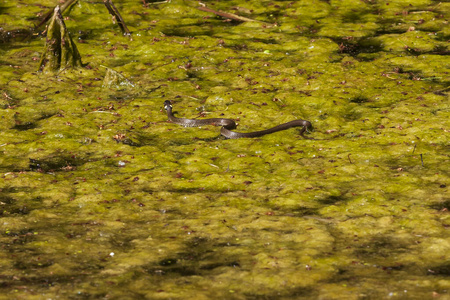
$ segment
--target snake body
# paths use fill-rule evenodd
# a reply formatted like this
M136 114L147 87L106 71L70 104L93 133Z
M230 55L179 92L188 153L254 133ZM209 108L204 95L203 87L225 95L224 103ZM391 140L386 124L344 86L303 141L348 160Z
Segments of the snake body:
M164 107L167 112L167 115L170 121L176 124L181 125L185 127L197 127L206 125L221 126L221 134L227 138L231 139L244 138L250 138L259 137L268 134L288 129L295 127L302 127L300 133L305 139L304 133L308 128L312 128L312 124L308 121L299 119L282 124L269 129L264 130L245 133L231 131L237 127L237 126L234 120L225 118L196 119L178 118L173 115L171 102L167 100L164 103Z

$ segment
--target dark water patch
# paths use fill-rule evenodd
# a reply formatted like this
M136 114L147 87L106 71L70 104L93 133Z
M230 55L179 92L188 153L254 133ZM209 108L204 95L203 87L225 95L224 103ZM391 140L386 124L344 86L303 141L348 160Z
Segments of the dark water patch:
M78 30L77 34L75 35L77 38L79 43L83 43L86 41L84 40L89 40L94 38L93 31L91 30Z
M354 260L347 266L339 269L333 281L338 282L352 280L356 280L364 276L360 275L370 273L372 277L377 277L381 278L387 275L390 276L399 276L403 277L407 274L415 276L422 276L424 275L429 276L446 277L450 276L450 265L446 262L440 265L430 266L424 266L413 263L406 264L399 262L384 262L384 258L379 264L373 263L368 264L366 260Z
M100 299L107 298L107 294L106 292L98 293L95 294L82 291L77 291L77 292L70 296L68 296L68 299L72 300L73 299ZM128 292L130 293L129 290Z
M320 23L316 24L315 24L307 26L299 26L301 25L296 26L296 29L300 32L297 34L300 34L305 37L312 38L317 38L317 33L322 27L320 24Z
M169 276L173 275L180 276L189 276L198 275L198 273L194 267L186 264L181 260L175 257L169 257L159 261L156 266L148 267L144 267L145 272L151 275L158 275L162 276L165 275Z
M2 203L2 210L0 210L0 217L3 216L5 217L15 215L26 215L36 208L42 205L42 197L36 197L31 199L23 200L17 199L8 195L8 194L0 193L0 203Z
M347 199L345 197L341 196L329 196L322 199L319 199L319 202L324 205L335 205L340 203L341 202L345 202Z
M195 24L185 25L170 27L166 28L163 33L167 36L170 37L178 37L191 38L195 36L202 35L211 36L215 33L212 27L202 22L203 23L197 23L198 26L195 26ZM238 23L232 22L230 23L232 24L236 24Z
M329 117L328 113L324 113L320 115L317 117L321 120L325 120Z
M304 207L300 207L290 210L286 210L284 215L287 216L297 217L310 216L317 216L318 214L319 209L315 208Z
M231 261L233 262L228 262L212 263L206 264L200 267L201 271L202 270L210 271L220 267L231 267L236 268L240 267L240 263L237 261Z
M50 275L34 276L30 276L24 272L13 276L5 275L0 275L0 288L4 288L7 289L4 294L8 294L13 290L26 290L28 286L41 287L47 289L57 285L70 284L74 284L74 275L77 278L83 278L87 276L86 274L73 274L65 276L59 275ZM87 298L81 298L84 299L101 299L107 294L104 293L103 297ZM35 289L34 288L29 290L31 291ZM37 270L42 269L38 267ZM86 295L88 293L81 293Z
M37 118L33 118L33 120L27 121L16 120L16 124L10 129L14 129L20 131L24 131L37 128L38 127L38 123L36 122L43 120L53 117L57 113L42 113L40 116L39 114Z
M21 246L34 241L36 240L36 235L34 234L35 230L33 229L21 229L23 230L13 231L9 231L5 232L5 236L9 237L9 239L3 241L3 247L10 250L15 248L17 246Z
M43 158L35 159L29 158L29 170L33 171L42 172L70 171L74 170L74 168L83 164L87 161L85 159L74 155L53 155Z
M224 243L217 243L209 239L201 237L196 237L187 241L185 245L185 251L177 253L177 255L165 258L150 266L145 269L147 273L157 275L170 275L174 274L183 276L204 275L208 274L219 268L225 267L240 268L241 264L236 258L223 255L220 252L220 248L229 245Z
M16 201L12 198L8 196L0 194L0 201L2 204L3 205L9 205L15 202ZM3 192L3 188L1 191Z
M357 96L350 99L351 104L352 103L355 103L360 104L368 102L370 100L367 97L363 96Z
M450 55L450 50L448 46L442 45L438 45L440 46L436 46L431 52L431 54L440 55Z
M223 247L241 247L242 245L237 243L223 242L219 242L221 243L216 243L215 245L220 248Z
M186 242L187 248L189 249L201 247L205 247L209 245L210 245L211 241L210 239L203 237L194 237Z
M245 293L245 299L252 300L267 300L290 299L319 299L318 295L319 295L318 291L311 288L304 287L292 288L294 289L285 288L281 291L274 293L269 293L265 292L264 294L251 294Z
M403 34L405 33L405 29L401 27L397 26L397 23L393 23L392 20L388 19L384 20L385 21L381 20L379 24L380 25L382 25L379 30L378 29L375 33L375 36L389 35L392 34Z
M53 265L55 263L51 260L50 260L30 259L28 261L22 260L16 261L14 265L14 268L21 270L26 270L44 268L48 267Z
M7 214L20 215L24 215L29 214L30 210L32 209L25 205L21 205L23 206L15 207L10 207L7 212L5 209L0 215L5 214L6 216L6 212Z
M351 122L356 121L360 119L362 115L362 113L353 111L349 111L349 112L343 115L344 119L348 122Z
M450 209L450 199L446 199L446 200L429 205L430 208L441 211L449 211Z
M154 145L155 143L155 139L147 139L146 137L137 135L135 134L130 135L128 134L118 134L113 136L113 139L118 143L119 143L133 147L140 147L150 145Z
M37 124L33 122L26 122L18 124L16 124L11 128L19 131L25 131L31 129L33 129L37 127Z
M450 263L446 262L445 262L441 265L439 265L427 268L427 274L430 275L435 276L439 276L450 277Z
M177 259L175 258L168 258L164 259L158 262L158 265L163 266L171 266L176 264L177 263Z
M196 187L197 188L173 188L163 189L167 192L168 192L175 194L181 194L179 195L186 194L198 194L204 192L204 189Z
M180 194L197 194L202 193L200 194L208 193L209 195L213 194L214 195L219 195L223 196L225 194L233 193L242 191L241 189L223 188L223 190L219 189L208 188L200 187L197 187L193 188L169 188L164 190L171 193Z
M145 269L146 272L151 275L165 275L169 276L173 275L178 276L190 276L199 275L195 269L190 267L180 266L176 266L175 264L175 266L156 268L149 268Z
M347 54L358 59L359 59L358 55L361 54L374 53L381 52L383 48L381 42L376 40L371 37L360 38L348 37L346 38L333 38L332 40L339 45L340 53ZM365 61L368 59L360 59Z
M363 260L376 259L380 259L382 260L391 256L395 254L399 254L409 252L408 245L405 241L399 241L386 236L381 236L379 237L375 237L368 241L355 242L355 255Z
M420 70L412 69L406 70L401 66L395 66L392 70L393 73L399 74L403 74L407 79L417 81L427 81L427 82L435 84L436 83L440 84L445 85L445 84L441 79L440 77L436 77L432 76L430 77L424 76L422 72ZM441 96L444 93L440 93ZM445 91L445 89L441 91ZM440 92L439 90L438 93ZM437 92L432 92L435 93Z
M227 48L238 51L247 51L248 49L248 45L244 42L239 43L227 44L222 45L226 48Z
M0 49L2 44L13 43L11 42L18 41L22 41L33 36L33 31L32 31L28 29L20 29L8 30L4 30L0 27Z
M366 16L367 13L370 13L370 11L366 10L361 11L353 10L352 10L343 15L342 18L343 23L360 23L362 19Z
M133 133L132 135L128 135L129 137L124 140L123 143L131 146L138 147L148 146L155 145L159 142L160 136L156 135L152 135L140 134Z
M1 197L7 194L22 192L26 193L30 193L32 190L31 188L27 187L26 187L6 186L1 188L0 189L0 200L1 198Z
M189 145L194 144L193 137L189 139L186 139L186 134L184 134L180 132L180 137L182 136L183 138L173 138L161 140L160 142L162 142L162 146L165 148L169 147L173 147Z

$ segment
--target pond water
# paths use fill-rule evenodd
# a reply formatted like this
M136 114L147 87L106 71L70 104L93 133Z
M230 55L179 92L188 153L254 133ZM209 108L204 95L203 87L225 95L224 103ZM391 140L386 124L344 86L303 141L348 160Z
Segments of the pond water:
M450 299L449 130L449 2L423 0L407 1L204 1L206 7L252 19L246 22L229 19L199 9L202 5L193 1L149 2L134 0L114 1L132 35L124 36L101 1L78 0L63 12L64 20L82 58L84 67L43 73L37 72L45 44L44 27L30 31L59 1L4 0L0 6L0 130L0 291L5 299L143 299ZM220 136L220 127L187 128L168 122L162 103L171 99L178 116L189 118L229 117L239 123L237 131L246 132L264 129L299 118L311 121L315 129L304 139L296 128L253 139L227 140Z

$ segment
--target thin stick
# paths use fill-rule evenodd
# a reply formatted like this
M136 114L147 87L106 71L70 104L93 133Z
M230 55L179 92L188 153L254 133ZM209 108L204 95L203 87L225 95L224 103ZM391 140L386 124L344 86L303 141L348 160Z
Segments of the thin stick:
M424 167L423 157L421 153L420 155L421 159L422 167Z
M351 153L349 154L348 155L348 159L351 164L353 164L353 163L350 158Z
M229 13L221 11L217 11L207 7L202 3L199 3L203 6L197 7L197 9L207 12L213 13L219 16L229 19L231 19L243 22L258 22L262 23L272 26L274 25L266 22L253 19L244 17L231 13Z
M146 6L151 5L155 5L169 3L172 1L170 0L160 1L158 2L146 3L145 0L143 0L144 5Z
M417 144L415 144L414 147L412 154L414 154Z
M131 33L128 29L124 21L119 12L113 3L112 0L103 0L103 1L109 12L117 22L121 29L124 35L131 35Z

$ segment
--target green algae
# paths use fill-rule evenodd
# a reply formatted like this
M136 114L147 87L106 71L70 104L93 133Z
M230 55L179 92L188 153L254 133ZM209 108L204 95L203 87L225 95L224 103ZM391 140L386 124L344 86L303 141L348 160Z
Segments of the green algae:
M448 85L447 4L424 1L365 2L345 1L263 1L230 1L207 4L213 8L276 24L274 28L258 23L229 22L195 8L197 4L183 1L154 5L130 1L116 4L132 33L131 39L116 32L102 3L80 1L65 14L67 26L87 67L50 76L35 72L46 38L39 37L25 41L15 38L1 45L0 152L0 237L3 247L0 253L2 292L7 298L34 298L51 297L182 299L320 298L324 299L395 298L421 299L448 295L448 225L449 132ZM185 128L168 122L162 105L165 100L174 100L179 117L223 117L237 119L239 131L255 131L297 118L310 120L315 126L307 141L294 129L254 139L226 140L220 137L218 127ZM45 12L55 3L41 2L42 9L22 1L17 7L11 3L2 4L5 31L31 27L37 12Z

